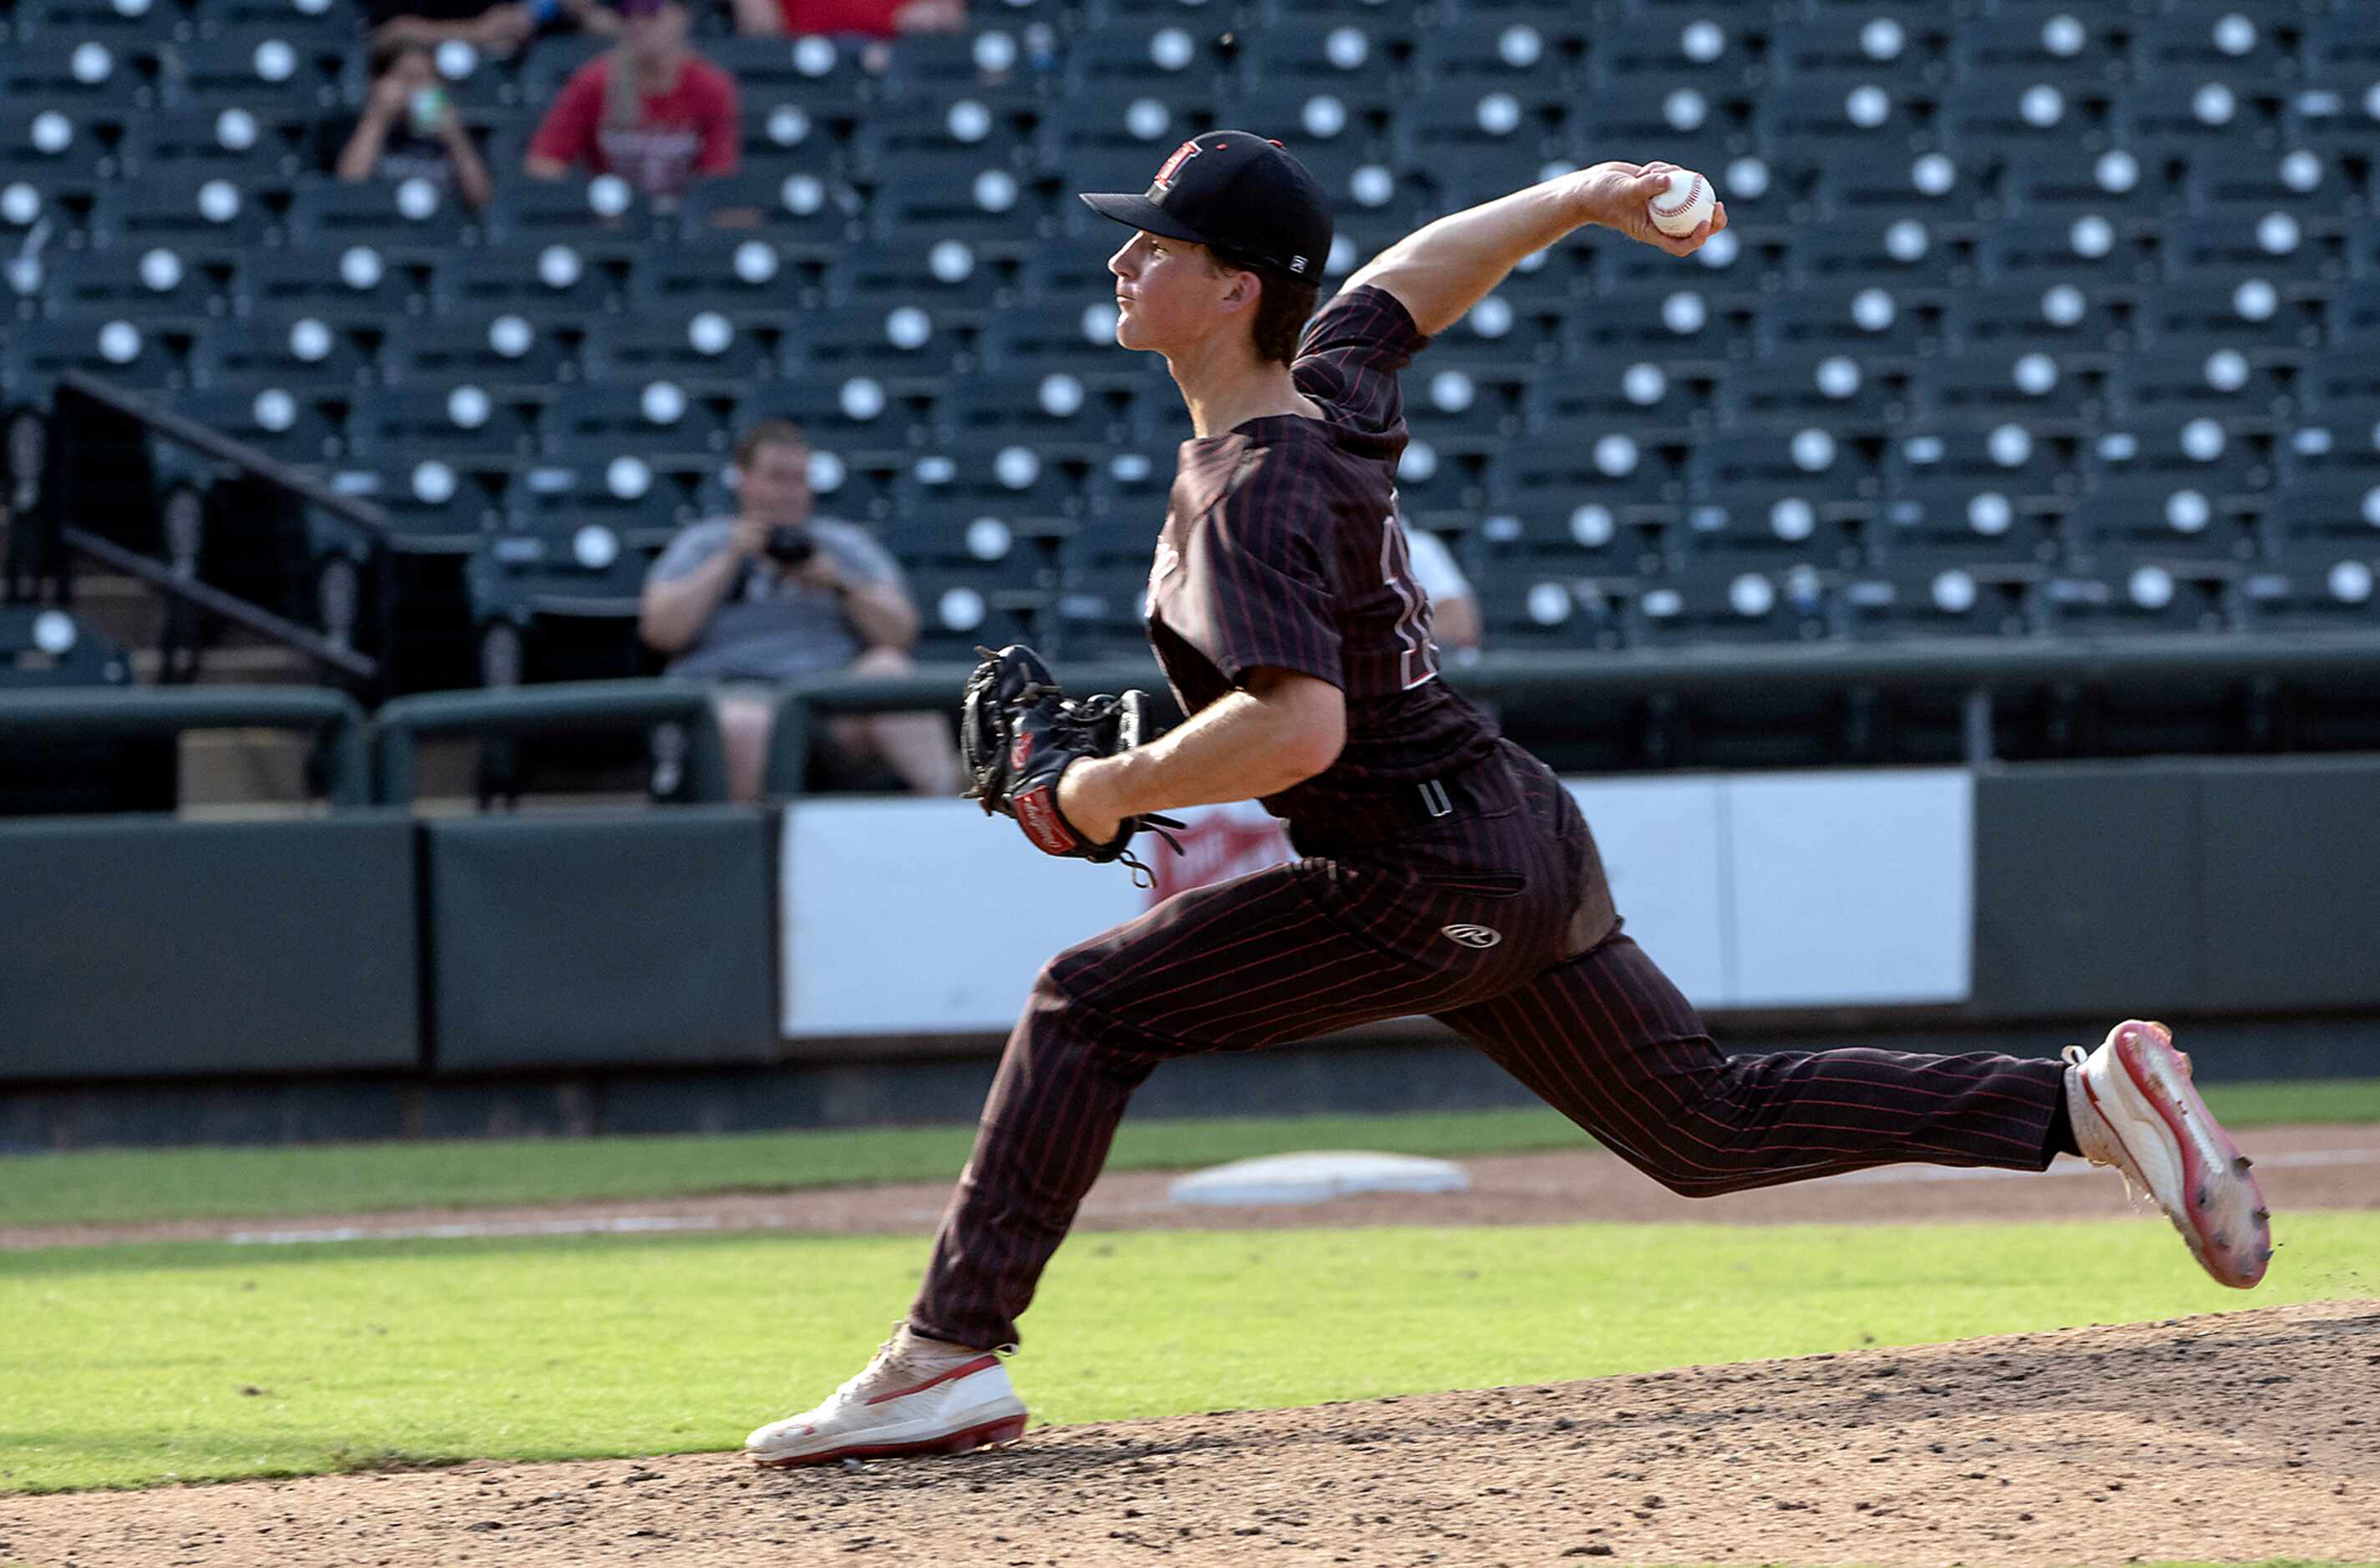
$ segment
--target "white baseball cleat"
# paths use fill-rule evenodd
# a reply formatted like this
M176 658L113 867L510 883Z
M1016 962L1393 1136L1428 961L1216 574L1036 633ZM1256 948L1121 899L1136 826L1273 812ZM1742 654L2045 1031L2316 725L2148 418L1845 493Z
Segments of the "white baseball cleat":
M756 1429L746 1440L747 1455L762 1466L787 1467L877 1457L957 1453L1016 1440L1025 1428L1026 1413L996 1354L943 1346L914 1336L903 1325L863 1369L813 1410Z
M2160 1023L2130 1019L2115 1027L2095 1051L2067 1047L2067 1101L2077 1144L2091 1163L2115 1166L2126 1178L2128 1191L2137 1185L2156 1200L2209 1275L2227 1286L2248 1289L2261 1281L2272 1254L2268 1210L2247 1159L2209 1112L2192 1083L2188 1059L2173 1048L2169 1030Z

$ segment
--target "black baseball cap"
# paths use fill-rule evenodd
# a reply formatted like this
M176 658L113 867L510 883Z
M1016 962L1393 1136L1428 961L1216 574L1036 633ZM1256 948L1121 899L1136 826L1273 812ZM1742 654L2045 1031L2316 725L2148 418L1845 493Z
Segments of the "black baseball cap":
M1141 231L1211 247L1228 261L1318 281L1330 249L1334 230L1322 187L1280 142L1240 130L1217 130L1192 137L1165 160L1145 194L1084 193L1080 199L1100 214Z

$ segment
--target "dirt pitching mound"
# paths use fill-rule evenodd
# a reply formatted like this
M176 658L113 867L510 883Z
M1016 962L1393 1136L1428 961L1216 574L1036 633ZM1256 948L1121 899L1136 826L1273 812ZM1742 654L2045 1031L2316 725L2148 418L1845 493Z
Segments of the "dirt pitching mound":
M2038 1565L2045 1568L2148 1559L2374 1558L2380 1544L2380 1301L2325 1304L1601 1380L1256 1413L1042 1429L1002 1452L816 1471L758 1473L730 1454L568 1465L518 1465L109 1494L0 1499L0 1562L103 1564L759 1563L1042 1564L1555 1564L1564 1561Z

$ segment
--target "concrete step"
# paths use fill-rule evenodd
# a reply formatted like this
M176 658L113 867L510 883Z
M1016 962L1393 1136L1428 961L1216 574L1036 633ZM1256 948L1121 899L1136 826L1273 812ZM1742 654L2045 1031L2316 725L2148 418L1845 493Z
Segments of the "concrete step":
M221 646L202 651L199 685L320 685L320 668L303 652L276 645L247 647ZM164 675L164 660L155 647L135 647L128 656L137 684L159 685Z

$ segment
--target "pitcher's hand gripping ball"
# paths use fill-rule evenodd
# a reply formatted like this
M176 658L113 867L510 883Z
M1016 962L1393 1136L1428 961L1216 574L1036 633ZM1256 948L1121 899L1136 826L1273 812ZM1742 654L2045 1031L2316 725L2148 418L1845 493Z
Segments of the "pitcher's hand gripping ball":
M1129 853L1130 842L1144 826L1156 831L1180 854L1180 845L1162 830L1183 826L1174 819L1150 814L1124 818L1112 840L1092 843L1066 819L1057 805L1058 784L1067 766L1078 759L1109 757L1152 739L1148 694L1138 690L1082 699L1067 699L1039 655L1021 644L978 651L985 656L964 687L959 739L963 766L969 782L965 796L978 800L985 811L1014 818L1030 842L1047 854L1105 863L1123 859L1139 880L1148 876L1148 868Z
M1656 228L1666 235L1681 237L1690 235L1703 223L1711 217L1717 201L1710 182L1699 173L1684 169L1670 176L1668 188L1648 202L1648 213Z

